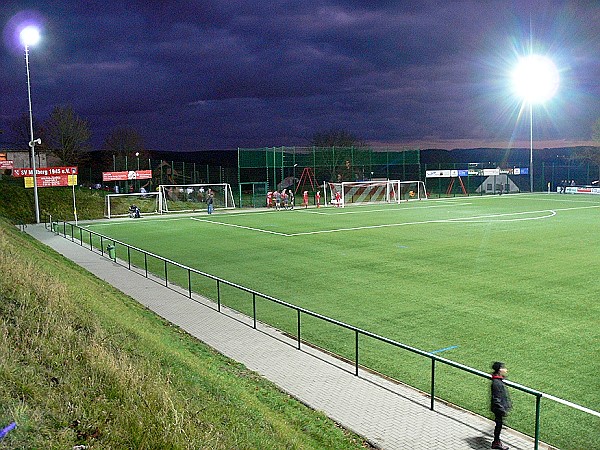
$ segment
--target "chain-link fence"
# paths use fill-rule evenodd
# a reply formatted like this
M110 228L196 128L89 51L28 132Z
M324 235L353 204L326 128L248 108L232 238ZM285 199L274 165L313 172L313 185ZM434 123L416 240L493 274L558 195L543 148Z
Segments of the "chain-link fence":
M381 178L407 180L420 180L420 150L410 150L400 151L381 148L361 147L269 147L252 149L238 148L238 178L240 182L266 182L270 188L284 188L292 185L311 188L322 185L323 181L339 182L344 181L359 181Z

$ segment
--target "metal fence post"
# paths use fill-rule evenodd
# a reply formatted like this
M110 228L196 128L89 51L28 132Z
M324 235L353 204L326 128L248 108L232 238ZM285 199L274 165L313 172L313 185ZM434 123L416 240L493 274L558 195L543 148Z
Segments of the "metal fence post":
M218 310L220 313L221 309L221 305L220 290L220 283L218 279L217 280L217 296Z
M431 395L430 408L433 412L434 408L435 396L435 360L433 357L431 360L432 364L431 369Z
M540 421L541 398L541 396L540 395L536 395L536 410L535 425L534 446L534 450L538 450L539 446Z
M301 318L300 309L297 309L297 349L300 350L301 346Z
M253 328L256 329L256 295L253 291Z
M192 294L191 277L191 269L188 269L188 290L189 298L192 298Z
M128 270L131 270L131 260L130 247L128 244L127 249L128 265Z
M167 260L165 260L164 263L165 282L165 286L168 287L168 281L167 264Z
M359 335L358 330L355 330L355 375L358 376L359 370Z

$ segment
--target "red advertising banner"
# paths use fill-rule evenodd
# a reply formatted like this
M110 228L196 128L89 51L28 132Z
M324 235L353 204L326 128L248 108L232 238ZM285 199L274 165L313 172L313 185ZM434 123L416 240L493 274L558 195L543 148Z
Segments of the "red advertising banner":
M61 175L43 176L37 176L36 179L38 188L49 187L56 187L73 186L77 185L77 175L73 175L59 174ZM25 184L25 188L34 188L33 177L24 177Z
M152 170L139 170L137 171L131 171L109 172L103 172L103 181L122 181L133 180L152 179Z
M46 167L44 168L36 168L36 173L38 178L41 176L72 175L78 175L78 167ZM13 168L13 177L33 177L33 168Z
M14 160L0 160L0 170L11 169L13 169Z

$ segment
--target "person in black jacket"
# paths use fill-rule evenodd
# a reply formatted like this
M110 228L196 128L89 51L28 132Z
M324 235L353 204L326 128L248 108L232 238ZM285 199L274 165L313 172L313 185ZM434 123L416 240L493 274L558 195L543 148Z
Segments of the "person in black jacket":
M492 366L491 401L491 410L495 417L494 439L491 448L494 449L508 450L510 448L500 441L500 435L503 424L503 419L511 408L511 402L505 385L503 381L508 372L503 362L494 362Z

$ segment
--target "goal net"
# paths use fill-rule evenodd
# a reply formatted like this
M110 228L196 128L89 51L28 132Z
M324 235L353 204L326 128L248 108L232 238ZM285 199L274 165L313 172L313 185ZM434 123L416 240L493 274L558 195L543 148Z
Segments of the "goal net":
M104 216L108 218L117 217L129 216L134 207L138 207L140 215L152 214L156 214L160 212L160 192L155 192L141 193L115 194L107 194L105 198Z
M235 204L231 187L228 183L220 183L218 184L198 184L176 185L160 185L158 191L161 195L160 213L179 212L189 212L207 209L207 198L212 195L214 208L235 208Z
M379 203L399 203L403 201L427 199L425 185L423 181L380 180L380 181L349 182L335 183L329 183L329 200L332 205L342 207L352 204Z

